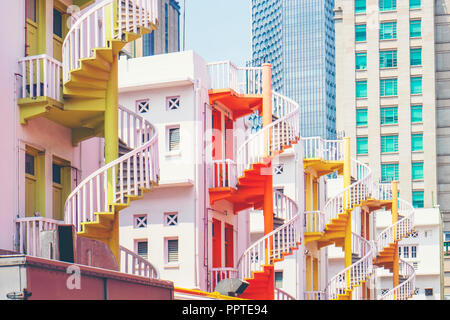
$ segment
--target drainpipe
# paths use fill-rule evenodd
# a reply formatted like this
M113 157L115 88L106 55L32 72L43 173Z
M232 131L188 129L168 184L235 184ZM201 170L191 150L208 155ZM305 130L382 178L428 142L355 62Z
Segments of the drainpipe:
M25 13L24 17L25 17L24 21L25 27L24 26L25 32L25 40L24 55L26 58L27 54L27 23L26 19L27 13L27 2L26 0L22 0L25 2Z
M200 289L199 280L200 276L199 275L200 271L199 268L200 264L198 260L199 258L199 252L198 248L199 242L199 216L200 212L199 197L199 181L198 177L199 171L197 167L199 163L198 160L198 151L196 147L195 151L194 162L195 190L195 201L194 236L194 244L195 256L194 260L195 278L195 287ZM198 143L198 130L197 125L199 122L199 113L200 109L198 104L200 99L199 98L199 93L201 86L201 80L194 80L194 101L195 123L194 129L195 135L194 133L195 143ZM202 188L205 188L204 184Z

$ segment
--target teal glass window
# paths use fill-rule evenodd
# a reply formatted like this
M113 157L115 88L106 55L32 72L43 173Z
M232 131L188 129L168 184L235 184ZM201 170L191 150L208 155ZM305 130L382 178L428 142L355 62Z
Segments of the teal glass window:
M384 23L381 23L380 26L380 40L396 39L397 37L397 23L395 22L388 22Z
M359 126L367 126L368 122L368 111L365 107L364 109L357 109L356 112L356 125Z
M421 123L423 120L422 109L423 109L422 105L413 105L415 106L411 106L411 122L414 123Z
M410 23L410 37L421 37L421 20L411 20Z
M413 191L412 193L412 197L413 207L416 208L423 208L424 206L424 191Z
M420 48L410 49L410 65L413 66L418 66L422 65L422 49Z
M380 68L388 68L397 67L397 51L395 50L389 50L387 51L380 51Z
M58 36L58 37L63 38L62 29L63 21L61 12L55 9L53 11L53 33Z
M355 0L355 13L362 13L366 12L366 0Z
M363 155L368 154L368 137L357 137L357 154L359 155Z
M388 136L381 136L381 153L387 153L394 152L398 152L398 135L390 135Z
M366 70L367 68L367 54L366 52L362 52L360 53L356 53L355 56L356 70Z
M398 181L399 179L399 164L397 163L391 163L387 164L381 164L381 182L385 182Z
M412 134L411 139L411 145L412 151L423 151L423 134L421 133L419 134Z
M423 167L424 163L422 162L413 162L412 165L412 180L423 180Z
M385 11L396 10L396 0L379 0L379 7L380 11Z
M361 81L356 81L356 97L359 98L363 98L367 97L367 80L359 80Z
M422 77L411 77L411 94L421 94L422 92Z
M366 41L366 25L364 24L360 25L355 25L355 41L357 42Z
M409 8L412 9L420 8L421 6L421 0L410 0L409 4Z
M390 79L381 79L380 82L380 96L396 96L398 87L397 84L397 80L396 78L392 78Z
M381 123L382 125L389 124L398 124L398 107L384 107L380 108L380 117Z

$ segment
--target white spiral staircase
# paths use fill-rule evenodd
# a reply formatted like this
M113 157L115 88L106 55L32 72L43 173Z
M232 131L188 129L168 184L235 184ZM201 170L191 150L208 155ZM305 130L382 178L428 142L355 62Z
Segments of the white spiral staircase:
M105 165L90 175L79 184L68 197L65 203L65 223L73 224L79 236L102 241L109 246L118 262L120 252L131 255L118 245L118 213L134 200L139 200L159 182L158 138L156 129L139 115L123 107L116 107L118 99L117 69L118 52L128 43L157 28L157 0L105 0L92 5L73 25L64 40L63 49L64 111L75 118L81 118L82 128L72 128L73 142L81 141L92 136L102 136L106 127L117 129L117 137L113 134L104 138L113 145L119 141L119 157ZM114 116L107 119L105 110L113 110ZM146 265L145 270L150 269L150 265ZM135 262L140 259L133 257Z
M351 292L368 280L374 269L374 262L379 256L392 254L392 247L395 242L403 239L413 232L414 224L414 208L406 201L399 199L398 213L401 218L398 222L388 227L379 234L376 240L368 240L352 232L352 254L359 257L357 261L334 276L329 282L325 290L328 299L351 298ZM371 169L364 164L351 158L351 176L354 182L335 196L329 199L322 210L320 216L324 221L315 224L316 228L322 228L319 231L325 234L344 230L348 216L355 208L364 205L370 206L371 202L378 203L382 201L392 201L391 184L379 184L373 182ZM320 158L324 161L334 161L343 159L342 147L334 141L327 141L320 138L307 138L305 144L305 159ZM413 267L402 260L401 265L401 274L404 281L381 297L381 299L405 299L412 296L414 290L415 273ZM342 239L334 238L330 235L326 240L331 240L338 246L343 247ZM387 263L378 263L378 265L386 267L392 270L392 266Z

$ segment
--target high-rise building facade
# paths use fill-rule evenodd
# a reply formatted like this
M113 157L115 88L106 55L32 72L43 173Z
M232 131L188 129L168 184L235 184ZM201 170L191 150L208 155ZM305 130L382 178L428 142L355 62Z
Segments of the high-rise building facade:
M329 139L336 138L335 117L335 80L334 23L333 16L334 0L284 0L280 1L268 0L252 0L252 31L253 35L252 52L252 64L257 66L265 62L273 64L273 81L275 89L281 91L287 96L301 105L300 119L301 136L319 136Z
M450 208L445 191L448 186L448 166L445 162L449 136L444 119L449 116L448 82L445 78L446 48L450 42L448 38L449 25L445 18L447 14L444 1L406 0L337 0L335 7L336 44L337 128L353 139L352 155L371 166L380 181L400 180L400 197L412 201L415 207L433 207L439 203L443 212Z
M180 25L181 21L180 16L180 5L178 0L158 0L158 5L159 27L155 32L147 34L126 46L123 52L130 57L136 57L149 56L168 53L177 52L181 50L180 37Z

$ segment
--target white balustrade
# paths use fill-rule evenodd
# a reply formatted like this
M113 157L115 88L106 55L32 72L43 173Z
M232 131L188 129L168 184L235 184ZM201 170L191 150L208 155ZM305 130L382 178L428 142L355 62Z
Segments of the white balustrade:
M343 140L326 140L319 137L304 137L300 140L302 140L304 152L304 159L321 159L325 161L343 161Z
M48 97L57 101L61 101L62 85L61 79L62 71L62 63L51 57L43 53L42 55L30 56L22 58L18 61L22 77L21 89L19 92L19 98L29 98Z
M235 161L228 159L223 160L213 160L211 164L213 170L210 171L211 173L209 185L210 188L219 188L230 187L235 188L237 184L237 167Z
M75 22L69 31L63 43L63 58L64 62L63 67L64 81L69 80L69 72L80 68L80 59L93 57L93 49L98 48L107 48L109 39L122 39L122 35L126 32L132 32L137 33L138 29L144 28L151 29L152 25L156 25L158 16L157 4L157 0L104 0L94 6ZM115 21L110 21L113 16Z
M120 271L124 273L134 275L146 277L148 278L159 279L159 273L156 267L147 260L138 255L130 250L120 245L120 256L121 254L120 263Z
M58 225L63 224L63 221L56 220L43 217L27 217L23 218L17 218L16 220L19 230L19 252L26 255L39 257L41 256L41 252L40 233L43 231L50 231L57 230Z
M231 89L239 94L253 94L258 95L262 94L262 67L238 67L229 61L221 61L219 62L208 63L208 67L210 76L210 89Z
M291 295L285 291L279 288L275 288L275 291L274 300L296 300L294 296Z
M328 300L328 298L326 292L320 291L305 291L304 294L304 300Z
M125 132L139 133L134 135L134 141L131 145L137 145L138 147L121 157L109 163L93 173L78 185L66 200L65 207L65 222L71 224L75 224L77 233L81 231L81 222L96 221L94 214L96 212L109 212L109 206L114 203L125 203L126 195L132 195L136 196L140 195L140 188L150 189L153 182L157 182L159 178L158 134L155 128L140 116L122 107L121 114L127 114L128 119L134 119L126 129L120 126L119 133L119 138L128 142ZM136 139L140 133L142 138Z
M305 214L305 232L308 233L313 233L324 232L325 228L325 216L323 212L319 211L306 211Z
M212 268L210 272L210 279L212 292L214 290L217 284L221 281L225 279L236 278L238 278L238 270L234 268L228 267L222 267L218 268Z
M379 300L406 300L412 296L415 292L415 270L413 266L406 262L400 259L399 264L399 274L402 278L406 279L397 286L384 294Z

